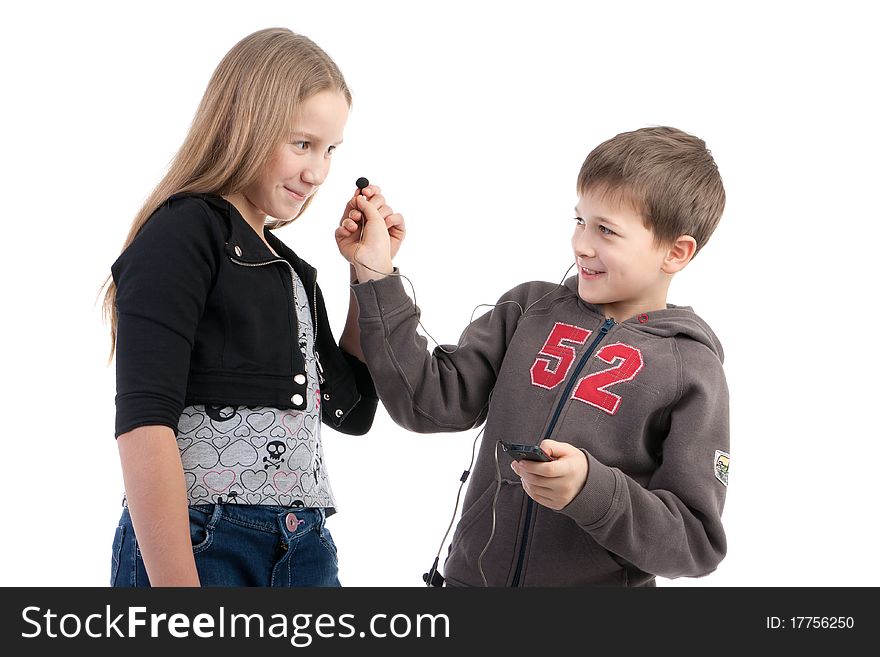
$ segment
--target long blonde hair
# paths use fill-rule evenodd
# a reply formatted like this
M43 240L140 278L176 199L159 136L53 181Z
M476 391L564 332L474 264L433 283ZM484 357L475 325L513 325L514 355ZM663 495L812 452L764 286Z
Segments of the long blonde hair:
M272 157L277 146L288 137L292 122L301 103L318 92L329 90L341 92L351 106L351 94L339 69L326 53L311 40L284 28L271 28L258 31L242 39L224 57L210 79L187 136L171 163L167 173L149 195L134 219L122 250L129 246L154 212L172 195L189 192L229 195L239 193L255 182ZM111 327L111 349L108 363L114 357L117 331L116 285L108 275L109 284L102 304L105 321L109 318ZM305 211L314 195L304 203L297 216L288 220L273 218L266 222L270 229L275 229L291 223Z

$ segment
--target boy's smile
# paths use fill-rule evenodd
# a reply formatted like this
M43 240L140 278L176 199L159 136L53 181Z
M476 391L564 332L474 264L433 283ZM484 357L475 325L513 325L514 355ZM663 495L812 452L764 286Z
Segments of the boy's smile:
M578 293L583 300L596 305L601 305L606 316L621 322L636 315L666 308L666 297L672 274L679 270L681 266L670 266L669 257L674 248L667 245L657 246L652 231L645 226L641 214L625 200L621 194L607 193L602 188L589 191L581 196L575 209L577 225L571 240L579 272Z

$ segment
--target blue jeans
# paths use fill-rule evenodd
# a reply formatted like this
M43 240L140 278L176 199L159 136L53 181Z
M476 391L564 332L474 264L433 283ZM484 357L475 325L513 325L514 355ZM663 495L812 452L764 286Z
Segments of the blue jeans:
M271 586L280 587L339 586L337 552L332 538L325 526L325 511L321 509L286 509L281 507L226 504L193 506L189 507L191 537L196 566L202 586ZM118 587L146 587L150 586L127 506L123 511L113 542L110 585Z

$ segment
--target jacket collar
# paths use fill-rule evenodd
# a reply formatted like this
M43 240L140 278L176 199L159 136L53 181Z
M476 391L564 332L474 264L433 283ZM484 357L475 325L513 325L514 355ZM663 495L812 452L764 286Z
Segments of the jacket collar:
M278 260L267 247L233 204L217 194L192 194L202 198L226 220L228 235L224 249L229 256L244 263L253 264L269 262ZM289 262L300 277L314 276L314 269L268 229L264 226L264 237L278 255Z

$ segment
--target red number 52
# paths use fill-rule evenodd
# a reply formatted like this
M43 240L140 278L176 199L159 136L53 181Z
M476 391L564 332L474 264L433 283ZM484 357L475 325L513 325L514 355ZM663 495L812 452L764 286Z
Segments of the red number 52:
M617 412L622 400L620 396L608 391L611 386L634 379L644 365L641 351L622 342L603 346L595 355L598 358L612 366L582 377L575 387L572 398L591 405L613 415ZM592 331L575 326L556 322L530 370L532 384L552 390L565 379L576 357L576 348L562 342L584 344Z

